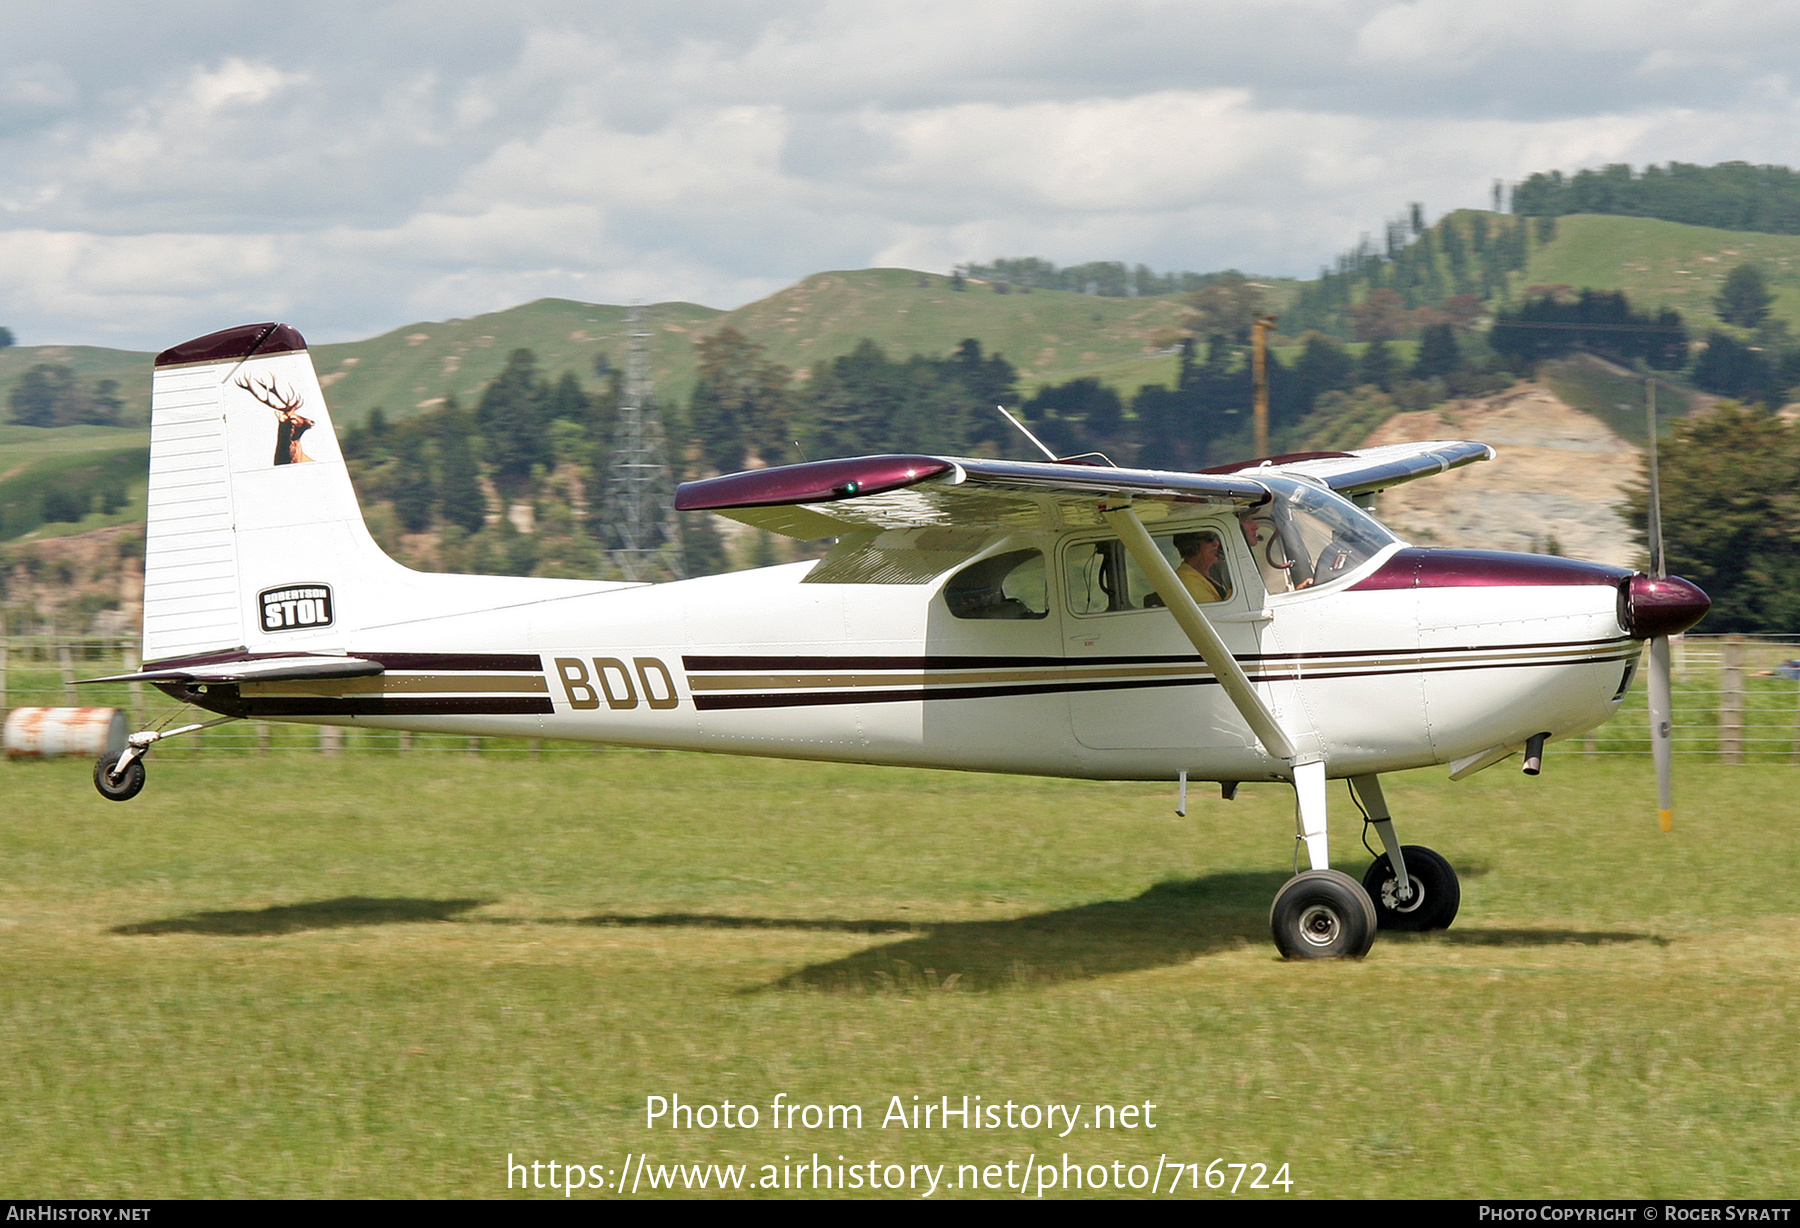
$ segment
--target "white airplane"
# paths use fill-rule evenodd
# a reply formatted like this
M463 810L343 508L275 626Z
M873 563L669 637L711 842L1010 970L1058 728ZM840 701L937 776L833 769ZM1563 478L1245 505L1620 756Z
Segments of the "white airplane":
M1284 782L1297 792L1295 869L1271 908L1275 944L1289 958L1361 957L1380 927L1415 931L1449 926L1461 900L1455 871L1433 850L1399 844L1379 776L1442 763L1462 778L1523 750L1534 773L1546 743L1587 732L1619 710L1645 641L1696 623L1710 603L1691 583L1563 558L1408 546L1359 507L1381 488L1494 456L1482 443L1448 441L1276 458L1199 473L1136 470L1091 463L887 455L769 468L683 484L677 508L710 511L798 539L837 539L822 560L657 585L418 573L388 559L367 532L303 338L290 326L262 323L214 333L161 353L154 375L142 672L94 681L145 680L218 719L135 735L94 769L101 794L124 801L144 787L144 755L160 738L242 718L1098 779L1179 782L1184 813L1188 782ZM1327 865L1327 779L1343 779L1385 848L1360 882Z

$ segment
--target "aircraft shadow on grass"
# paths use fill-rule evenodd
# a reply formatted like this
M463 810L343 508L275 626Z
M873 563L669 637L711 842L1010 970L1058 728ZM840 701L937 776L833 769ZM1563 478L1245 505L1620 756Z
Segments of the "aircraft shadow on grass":
M460 915L489 901L474 898L441 900L402 897L382 898L350 896L253 910L231 910L195 913L182 916L113 927L111 933L122 935L196 934L231 937L271 936L313 930L419 922L456 921Z
M1268 901L1289 877L1283 873L1233 872L1159 884L1130 900L1100 902L1004 920L964 921L790 919L697 914L599 915L581 919L581 925L793 930L895 935L898 940L797 970L762 988L859 992L990 991L1074 981L1179 964L1219 952L1268 945ZM1425 935L1384 933L1383 940L1495 947L1524 947L1666 941L1651 934L1623 931L1488 929L1469 927ZM1476 868L1462 871L1465 879L1485 872Z
M1083 980L1184 963L1207 955L1268 944L1268 902L1288 876L1279 872L1230 872L1159 884L1128 900L1103 901L1009 919L972 921L900 919L813 919L682 913L644 915L598 914L569 921L464 916L489 901L476 898L448 899L346 897L259 909L206 912L113 927L113 934L139 936L194 934L227 937L275 936L311 930L425 922L580 925L634 928L694 928L844 933L893 938L842 958L801 968L753 991L795 989L849 992L991 991ZM1492 947L1525 947L1666 941L1648 933L1463 927L1431 935L1385 934L1381 940ZM1465 878L1480 875L1478 868L1462 871Z

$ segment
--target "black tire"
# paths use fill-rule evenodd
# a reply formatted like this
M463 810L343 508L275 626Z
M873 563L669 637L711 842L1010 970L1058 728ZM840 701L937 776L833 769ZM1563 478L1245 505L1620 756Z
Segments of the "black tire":
M1306 959L1360 958L1367 954L1377 931L1376 909L1365 891L1355 880L1337 870L1309 870L1290 879L1279 891L1271 908L1270 923L1275 942L1285 959Z
M118 757L109 755L96 760L93 776L95 787L102 797L112 801L123 802L134 798L144 787L147 775L142 756L134 758L121 773L115 776L112 771Z
M1363 877L1363 887L1373 902L1379 926L1388 930L1418 932L1448 928L1456 917L1460 904L1460 884L1454 869L1442 856L1424 846L1401 846L1409 881L1415 889L1412 900L1402 902L1397 899L1397 882L1388 855L1384 853L1373 862Z

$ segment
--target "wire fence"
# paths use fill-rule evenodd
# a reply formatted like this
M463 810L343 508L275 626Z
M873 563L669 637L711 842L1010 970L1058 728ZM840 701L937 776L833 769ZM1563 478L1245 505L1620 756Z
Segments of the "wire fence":
M1800 763L1800 635L1688 636L1673 639L1673 741L1675 754L1728 763ZM0 635L0 714L15 707L99 706L123 709L133 729L160 727L210 718L142 683L76 685L76 679L135 671L138 665L136 641L99 637ZM450 753L495 754L593 753L604 749L590 744L340 727L236 721L158 744L158 758L226 754ZM1650 754L1645 670L1640 668L1620 713L1607 724L1563 747L1589 756Z

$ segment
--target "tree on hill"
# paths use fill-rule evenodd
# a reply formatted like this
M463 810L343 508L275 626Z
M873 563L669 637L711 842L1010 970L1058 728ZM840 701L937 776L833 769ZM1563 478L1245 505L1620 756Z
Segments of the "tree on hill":
M22 425L53 427L83 424L96 425L116 425L124 408L116 380L100 380L91 388L81 387L72 368L63 365L39 364L29 369L12 389L9 399L12 420Z
M1532 295L1518 308L1497 311L1488 344L1516 370L1527 370L1537 362L1579 349L1624 362L1640 359L1659 370L1677 370L1687 363L1687 332L1678 313L1667 307L1654 314L1633 312L1625 293L1583 289L1572 303L1552 290Z
M1545 218L1574 213L1608 214L1645 217L1715 228L1785 234L1800 234L1800 174L1783 166L1728 162L1709 167L1672 162L1664 166L1647 166L1637 175L1627 163L1581 170L1566 178L1560 171L1534 173L1512 190L1513 213Z
M780 454L769 455L766 450L788 448L790 408L788 389L791 373L785 366L763 359L764 346L751 340L735 328L726 326L696 342L699 372L688 419L701 453L710 466L724 473L744 468L751 448L763 453L764 463L775 463Z
M1668 569L1699 584L1712 599L1712 609L1702 627L1708 632L1790 631L1800 624L1800 504L1791 493L1800 487L1800 428L1760 409L1725 402L1710 412L1678 420L1672 436L1660 446L1660 494ZM1624 512L1643 544L1647 484L1640 482L1630 493Z
M1728 273L1714 301L1715 312L1722 321L1747 329L1757 329L1767 320L1774 297L1757 265L1747 262L1737 266Z
M490 477L505 498L514 499L522 494L536 466L550 463L548 431L550 390L547 382L538 376L536 355L529 348L514 349L503 369L484 390L475 410L474 424L483 441Z
M1451 324L1444 323L1427 327L1423 333L1416 359L1411 372L1413 378L1421 380L1436 378L1448 379L1456 370L1462 359Z
M0 325L0 349L6 348L15 344L15 340L14 335L9 328Z
M1385 390L1389 389L1399 368L1399 363L1392 350L1384 339L1377 337L1366 345L1357 367L1356 379L1357 385L1369 385Z
M1231 272L1188 295L1184 326L1194 336L1205 341L1221 338L1236 344L1246 344L1256 314L1263 308L1263 289L1238 272Z

